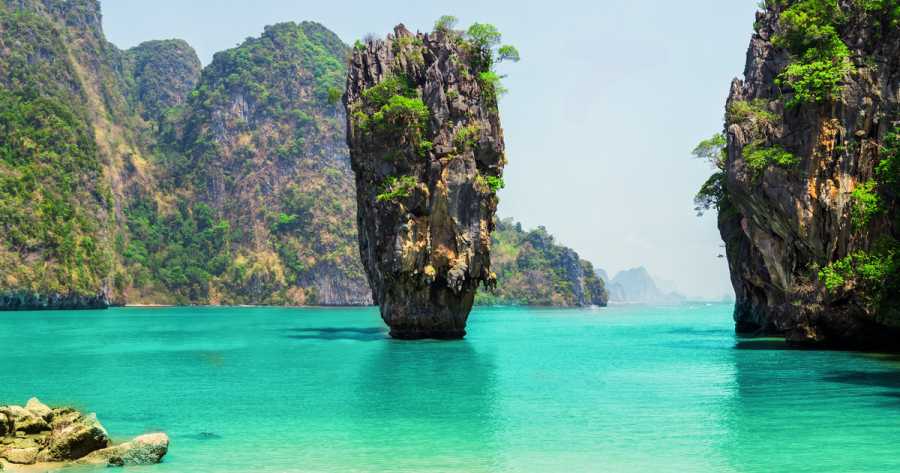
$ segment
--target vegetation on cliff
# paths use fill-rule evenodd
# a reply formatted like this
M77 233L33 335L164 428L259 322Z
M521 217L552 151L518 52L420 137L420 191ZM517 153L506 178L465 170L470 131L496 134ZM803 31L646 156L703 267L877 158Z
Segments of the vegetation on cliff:
M501 46L501 35L490 25L475 24L466 32L455 30L455 19L446 16L437 22L434 33L414 34L400 24L385 40L370 40L354 47L347 84L348 140L356 179L360 252L373 293L393 336L403 338L456 338L464 336L467 318L479 285L492 286L496 279L491 270L490 241L506 157L497 103L498 87L495 65L503 59L519 59L513 48Z
M220 53L200 77L200 62L189 45L180 40L152 41L123 52L104 40L98 3L94 0L4 0L0 13L0 81L2 85L0 221L4 238L0 242L0 297L10 297L14 306L79 306L72 298L91 297L118 302L185 303L361 304L371 301L355 248L353 187L344 135L343 113L336 101L344 84L347 48L333 33L315 23L277 25L234 49Z
M101 167L97 159L96 148L85 123L62 99L40 96L29 92L15 93L0 91L0 179L0 224L3 234L0 256L1 287L34 291L94 296L102 292L105 278L111 266L109 249L101 232L112 203L108 187L103 184ZM28 258L41 257L53 264L29 265Z
M130 80L131 99L139 109L138 111L145 120L158 120L172 108L183 104L196 85L199 79L202 66L193 48L183 40L165 40L161 41L148 41L126 51L125 55L131 69Z
M879 150L880 161L875 168L874 179L860 183L851 194L851 221L855 230L860 233L873 233L877 235L868 249L860 249L836 261L830 263L819 272L819 278L831 294L839 296L854 288L862 289L856 293L863 297L866 303L872 305L881 317L900 322L900 254L900 177L900 126L887 135ZM892 231L882 234L884 225L889 225Z
M54 23L39 15L26 11L0 9L0 182L0 293L31 293L54 294L64 297L95 297L103 292L112 261L109 233L112 198L109 186L104 182L102 164L73 64L68 58L65 35Z
M317 23L286 23L268 27L260 38L251 38L236 48L216 54L183 106L172 108L166 114L159 146L161 158L160 179L175 199L138 200L126 212L133 236L126 253L140 297L155 299L171 293L175 302L241 304L359 304L369 302L364 277L355 252L356 232L352 217L354 209L352 183L346 149L341 140L343 133L342 112L333 101L334 90L343 84L347 47L332 33Z
M738 297L735 316L740 331L785 334L794 341L863 345L885 344L900 325L900 312L896 309L900 295L900 266L898 262L900 226L897 210L897 147L898 101L895 92L900 42L897 26L900 8L895 1L867 0L772 0L762 3L743 81L735 81L726 109L725 133L700 145L694 154L714 160L718 171L697 195L698 210L717 208Z
M576 252L557 243L543 226L528 232L511 219L497 220L495 230L492 235L492 270L496 273L497 281L496 288L492 290L482 290L477 295L476 304L486 305L495 304L557 306L564 307L595 306L606 306L609 298L603 281L598 277L592 264L580 258Z

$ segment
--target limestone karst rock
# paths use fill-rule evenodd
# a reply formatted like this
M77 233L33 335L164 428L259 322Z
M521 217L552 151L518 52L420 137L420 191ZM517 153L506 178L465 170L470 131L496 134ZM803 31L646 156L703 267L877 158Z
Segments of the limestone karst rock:
M900 335L898 272L897 167L898 84L900 75L900 35L898 12L887 4L846 1L830 2L792 1L767 3L756 19L756 30L749 48L744 80L733 81L726 114L727 152L720 183L719 223L737 296L735 319L739 333L782 335L795 342L866 348L878 346L897 348Z
M88 415L71 408L50 408L33 397L25 406L0 406L0 470L5 463L14 465L55 464L63 465L72 463L116 466L158 464L168 451L169 438L161 433L144 435L122 444L113 444L104 428L93 414Z
M464 338L467 319L479 284L491 285L496 280L490 269L490 246L505 155L494 84L483 80L485 71L477 66L470 43L452 30L413 34L400 24L385 40L372 40L355 46L349 69L345 102L348 114L348 142L356 178L360 252L373 293L394 338Z
M169 437L163 433L157 433L140 436L128 442L95 451L78 460L77 464L96 465L105 465L113 467L145 465L150 465L159 463L168 451L169 443Z
M324 26L310 22L276 24L236 47L217 54L203 72L197 53L183 40L150 41L123 51L105 39L99 0L0 0L0 146L5 150L0 169L0 310L104 308L122 304L174 304L369 305L372 299L356 249L354 181L345 140L345 121L339 101L346 75L347 46Z

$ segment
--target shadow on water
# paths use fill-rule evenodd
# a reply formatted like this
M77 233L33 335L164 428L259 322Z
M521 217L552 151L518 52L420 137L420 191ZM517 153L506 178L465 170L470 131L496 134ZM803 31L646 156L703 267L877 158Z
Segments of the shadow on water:
M374 327L315 327L311 328L295 328L285 330L290 333L286 338L297 340L344 340L363 341L367 342L374 341L384 341L389 337L386 329Z
M706 336L720 336L732 334L734 330L722 329L703 329L691 327L680 327L674 329L668 330L666 334L683 335Z
M190 440L205 441L209 441L220 440L223 438L222 436L212 432L201 432L197 434L193 434L183 435L179 437L181 438Z
M828 382L851 385L881 388L885 391L875 392L870 395L888 399L889 400L881 405L888 408L900 408L900 371L837 371L825 376L823 380Z
M392 465L403 471L418 471L435 467L437 471L462 470L474 472L495 470L499 447L495 436L498 431L496 367L492 355L479 352L467 340L447 342L407 342L389 341L378 347L359 367L358 382L352 402L353 421L368 435L378 431L383 438L366 438L367 443L381 443L384 450L379 454L386 458L398 459L401 465ZM415 452L407 451L414 445L418 445Z
M788 344L784 339L738 339L735 344L735 349L740 350L780 350L791 351L802 350L801 348Z
M889 388L900 389L900 371L837 371L824 377L824 381L844 384L848 384L864 386L871 386ZM900 393L891 393L895 395Z

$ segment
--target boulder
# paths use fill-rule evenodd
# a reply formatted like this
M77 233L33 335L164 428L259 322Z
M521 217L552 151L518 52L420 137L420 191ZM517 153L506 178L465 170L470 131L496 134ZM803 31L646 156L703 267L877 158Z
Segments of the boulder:
M39 452L38 447L31 447L29 448L13 448L7 449L2 452L2 456L9 462L14 464L29 465L36 463Z
M46 443L46 434L40 435L25 437L19 437L11 438L4 444L4 448L9 449L23 449L36 448L40 449L44 447Z
M50 426L44 419L28 410L19 406L5 406L0 409L0 413L4 414L7 418L12 420L12 432L21 432L25 434L35 434L41 432L50 431Z
M32 398L26 403L25 409L31 413L41 418L47 422L51 421L53 415L53 411L46 405L44 404L36 398Z
M110 442L107 432L93 415L86 416L76 411L71 411L54 416L50 435L48 448L41 453L40 461L56 462L77 460L94 451L108 447Z
M78 461L79 464L118 466L151 465L159 463L168 452L169 438L165 433L157 433L140 436L129 442L95 451Z
M72 408L50 408L33 397L25 406L0 406L0 470L9 465L40 465L45 463L120 466L158 464L168 451L169 439L166 434L160 433L141 436L129 442L113 446L106 431L93 414L85 415Z

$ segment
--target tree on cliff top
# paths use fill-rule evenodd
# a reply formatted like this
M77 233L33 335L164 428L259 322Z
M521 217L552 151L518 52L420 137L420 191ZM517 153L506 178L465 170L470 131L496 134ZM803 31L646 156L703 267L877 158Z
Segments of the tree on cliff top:
M495 69L496 64L506 61L517 62L521 59L519 52L515 46L502 43L502 35L496 26L485 23L474 23L465 31L455 30L459 19L450 15L444 15L435 22L434 31L439 33L453 35L462 40L467 47L471 55L470 61L472 66L478 73L478 81L484 91L489 103L496 107L497 97L504 95L507 91L503 86L501 82L505 76L498 74Z

